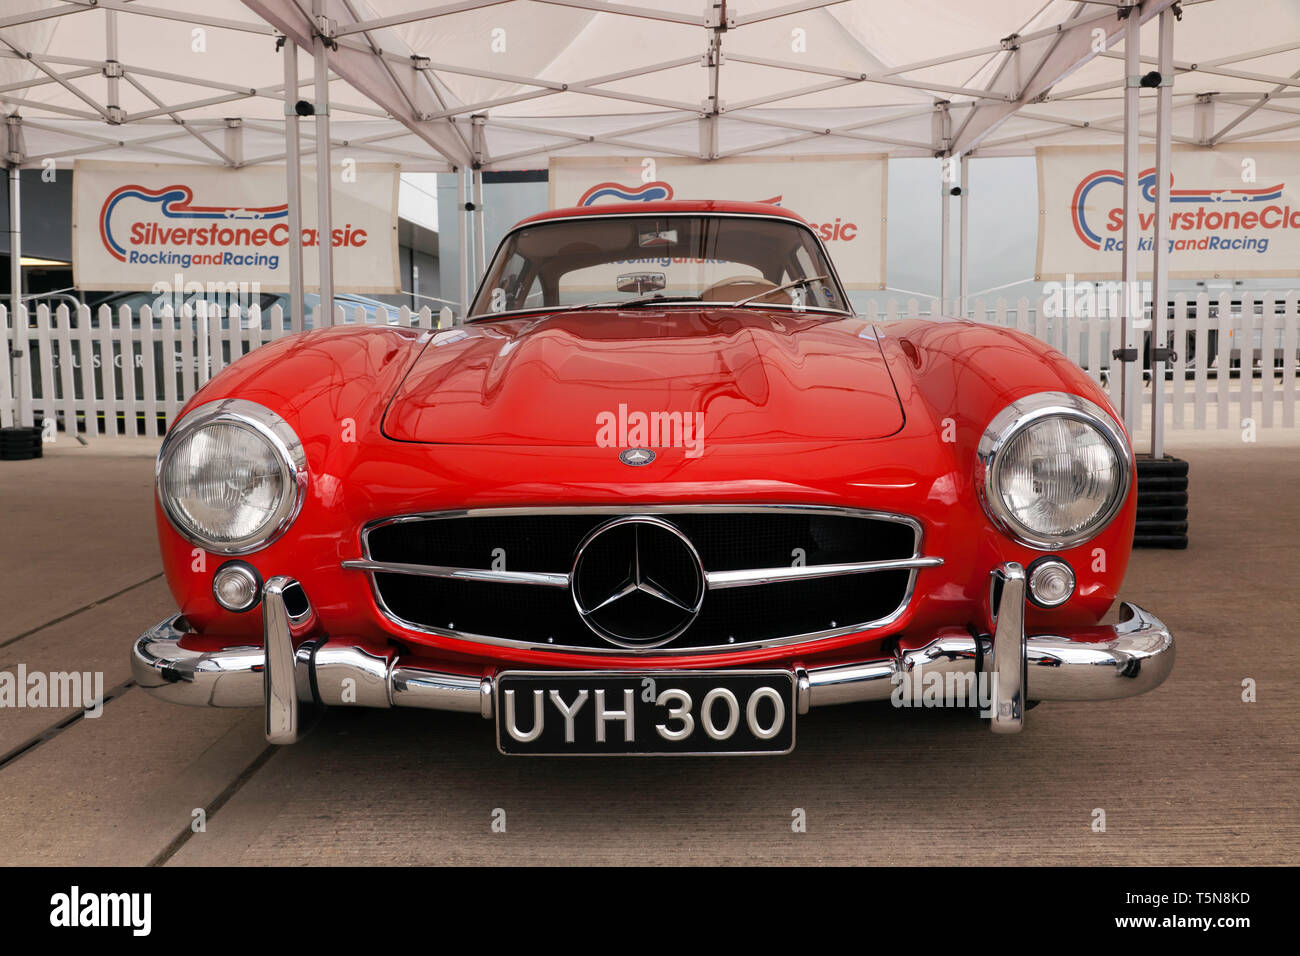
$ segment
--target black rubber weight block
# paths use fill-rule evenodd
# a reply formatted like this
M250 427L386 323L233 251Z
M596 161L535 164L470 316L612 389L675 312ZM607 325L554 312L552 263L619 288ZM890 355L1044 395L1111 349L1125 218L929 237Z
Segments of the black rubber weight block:
M1134 548L1155 548L1179 550L1188 548L1188 537L1184 535L1143 535L1135 536L1134 543Z
M1144 507L1139 504L1136 519L1140 526L1143 522L1160 521L1186 521L1188 517L1188 509L1184 506L1164 506Z
M1139 488L1137 503L1139 511L1149 507L1160 507L1177 506L1186 507L1188 503L1188 495L1186 491L1157 492L1145 492Z
M1145 521L1138 520L1135 526L1135 535L1139 536L1172 534L1177 535L1186 535L1188 530L1188 521Z
M1138 456L1136 460L1136 466L1140 481L1148 477L1184 477L1188 476L1189 466L1185 460L1169 457L1154 459L1148 457Z
M1164 493L1171 492L1186 492L1188 488L1188 476L1152 476L1138 475L1138 486L1139 496L1143 493L1158 492Z

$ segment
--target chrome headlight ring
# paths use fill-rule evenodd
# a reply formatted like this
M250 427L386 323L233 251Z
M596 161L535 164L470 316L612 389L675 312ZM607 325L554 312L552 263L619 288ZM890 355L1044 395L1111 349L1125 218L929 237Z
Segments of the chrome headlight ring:
M1124 431L1111 415L1095 403L1076 395L1062 392L1040 392L1022 398L1010 404L995 416L985 430L978 445L975 473L975 485L985 512L998 528L1019 542L1040 550L1057 551L1076 546L1093 538L1112 520L1126 499L1132 481L1133 453ZM1106 440L1118 463L1118 481L1105 505L1086 526L1069 534L1048 535L1027 527L1017 519L1005 502L999 486L999 457L1009 444L1027 428L1048 418L1062 418L1081 422L1093 428Z
M226 555L243 555L267 546L280 537L295 520L304 502L308 483L307 460L301 441L283 418L264 406L247 400L229 398L206 403L185 414L168 432L160 449L155 468L156 492L164 513L172 527L186 539L210 552ZM170 460L184 440L203 427L217 424L232 425L250 431L267 444L278 464L281 482L280 498L270 517L252 533L230 540L220 540L204 534L188 524L168 491L165 478Z

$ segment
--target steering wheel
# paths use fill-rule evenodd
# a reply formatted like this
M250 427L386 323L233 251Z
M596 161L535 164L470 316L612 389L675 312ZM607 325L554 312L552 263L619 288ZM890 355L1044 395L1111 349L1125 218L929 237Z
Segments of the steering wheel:
M720 280L712 284L702 291L699 297L703 302L734 302L778 288L777 284L758 276L732 276Z

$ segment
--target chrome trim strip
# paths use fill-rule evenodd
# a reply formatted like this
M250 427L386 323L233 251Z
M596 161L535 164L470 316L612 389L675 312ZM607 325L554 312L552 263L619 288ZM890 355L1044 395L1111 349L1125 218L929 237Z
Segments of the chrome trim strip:
M524 584L566 588L570 586L570 574L564 573L527 572L421 565L360 559L341 561L341 567L366 571L484 582Z
M705 573L706 586L712 590L839 576L847 574L943 566L943 558L924 557L836 564L747 569ZM341 561L342 568L368 571L486 582L522 584L569 588L572 574L560 573L506 571L386 562L361 559Z
M535 516L544 514L565 515L610 515L632 517L643 515L722 513L790 513L840 516L897 522L913 530L913 556L901 562L943 562L941 558L927 558L921 554L923 531L920 522L908 515L830 505L730 502L726 503L523 506L473 508L416 513L373 520L364 525L361 533L363 559L345 561L342 565L357 567L371 562L369 536L373 530L393 524L459 518ZM403 629L453 640L535 651L561 652L589 656L665 656L765 648L806 643L887 627L899 620L911 602L919 569L934 564L909 564L910 575L898 607L888 615L875 620L811 632L753 641L685 648L606 648L517 640L422 625L397 616L383 601L373 570L369 572L372 595L382 615Z
M389 681L392 706L456 711L483 715L483 691L484 678L435 672L424 668L402 666L400 662L392 669Z
M247 400L229 398L210 402L192 409L169 430L161 445L155 464L155 494L169 523L183 538L213 553L224 555L244 555L265 547L280 537L294 521L302 508L308 483L307 459L303 446L291 427L282 417L264 406ZM165 468L179 441L195 429L214 423L233 424L254 432L268 443L279 460L284 489L284 494L267 529L226 543L205 537L185 527L163 486Z
M902 514L834 505L766 502L643 503L592 505L556 505L542 504L523 506L482 507L413 513L372 520L363 527L363 538L372 530L391 524L430 520L474 517L560 515L633 515L646 514L778 512L834 515L894 521L910 526L919 534L922 528L916 519Z
M821 565L813 565L711 572L706 574L707 586L712 590L833 577L850 574L941 566L944 560L936 557L919 557L908 559Z
M391 706L390 693L390 675L397 653L390 648L380 652L327 640L316 649L313 662L317 693L321 703L331 706L357 706L383 708Z
M1132 448L1121 426L1102 408L1089 400L1070 393L1047 391L1024 396L998 412L985 428L978 445L973 480L980 500L986 513L996 526L1011 538L1036 549L1057 551L1083 544L1101 532L1120 510L1130 491L1134 460ZM1044 537L1023 526L1006 507L998 487L998 456L1010 441L1026 427L1046 417L1064 417L1082 421L1096 428L1111 447L1120 466L1120 482L1112 499L1091 526L1067 536Z

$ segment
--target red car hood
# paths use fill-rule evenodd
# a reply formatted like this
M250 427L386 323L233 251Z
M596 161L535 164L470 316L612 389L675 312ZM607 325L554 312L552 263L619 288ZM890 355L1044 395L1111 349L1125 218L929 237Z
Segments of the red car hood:
M859 318L833 319L751 309L670 308L578 312L476 323L435 334L392 397L382 431L394 440L433 443L555 445L669 445L677 442L637 432L639 412L665 433L677 420L702 427L704 442L719 443L870 439L891 435L903 426L902 409L871 324Z

